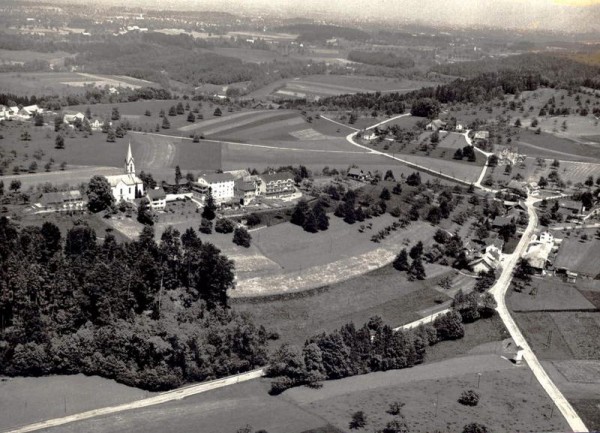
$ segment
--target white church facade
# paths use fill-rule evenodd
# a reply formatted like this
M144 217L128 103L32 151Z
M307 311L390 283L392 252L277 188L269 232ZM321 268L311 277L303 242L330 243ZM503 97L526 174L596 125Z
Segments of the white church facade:
M125 161L125 173L120 175L106 176L111 188L112 194L116 201L115 202L126 201L132 202L135 198L143 197L144 193L143 183L140 178L135 175L135 166L130 143Z

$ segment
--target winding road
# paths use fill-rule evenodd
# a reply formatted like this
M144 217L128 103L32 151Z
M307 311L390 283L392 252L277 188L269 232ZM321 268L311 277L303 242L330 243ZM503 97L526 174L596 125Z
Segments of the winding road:
M502 272L494 286L490 290L497 303L497 310L512 339L524 350L524 358L538 381L547 393L568 423L572 430L576 432L588 432L586 426L571 405L550 378L546 372L510 314L505 301L506 293L510 286L514 269L519 259L523 255L538 224L538 220L533 204L540 199L529 197L525 202L529 217L529 222L514 252L505 260ZM11 431L8 433L25 433L45 429L92 418L160 404L219 388L264 376L264 369L258 369L246 373L196 385L186 387L160 394L156 396L117 406L98 409L32 424ZM427 168L401 159L389 154L371 149L354 141L357 132L353 132L346 137L348 142L355 146L367 150L369 154L382 155L423 171L433 172ZM397 330L411 328L431 321L440 314L444 314L448 310L443 310L395 329ZM409 115L403 114L371 126L366 129L372 129L392 120ZM441 173L441 176L463 184L467 182ZM494 192L493 190L477 185L483 191ZM433 173L440 177L440 173Z

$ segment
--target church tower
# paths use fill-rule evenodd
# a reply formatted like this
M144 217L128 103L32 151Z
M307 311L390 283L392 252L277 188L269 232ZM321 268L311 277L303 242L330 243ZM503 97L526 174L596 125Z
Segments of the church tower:
M126 174L135 175L135 170L134 159L132 155L131 146L130 141L129 143L127 155L125 161L125 172Z

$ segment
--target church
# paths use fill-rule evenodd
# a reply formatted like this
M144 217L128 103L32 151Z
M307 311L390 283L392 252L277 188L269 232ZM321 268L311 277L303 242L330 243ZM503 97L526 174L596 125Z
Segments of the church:
M140 178L136 176L134 160L131 149L131 144L129 143L128 151L125 161L125 173L120 175L105 176L107 179L111 187L112 194L117 203L121 201L132 201L136 198L142 197L144 193L143 183Z

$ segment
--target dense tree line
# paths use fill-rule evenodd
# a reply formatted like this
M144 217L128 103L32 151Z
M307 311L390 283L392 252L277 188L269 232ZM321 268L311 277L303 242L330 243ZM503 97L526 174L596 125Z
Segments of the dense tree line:
M495 73L510 71L525 75L541 75L552 85L560 86L576 84L590 86L600 78L600 68L575 61L563 56L547 53L528 53L519 55L493 59L488 59L468 62L450 63L435 66L432 70L447 75L473 78L482 74Z
M407 56L399 56L393 53L387 52L353 50L348 53L348 60L361 63L396 68L410 68L414 67L415 63L413 59Z
M356 110L379 111L390 115L403 113L406 107L414 104L427 98L438 103L480 103L492 100L508 94L512 94L528 90L535 90L541 86L547 86L552 84L542 73L514 71L505 71L484 73L470 79L456 79L450 83L434 87L424 88L403 94L395 92L385 93L380 92L349 94L329 97L319 101L319 106L334 107L344 110Z
M432 324L423 325L413 329L395 331L378 317L373 318L358 330L352 322L330 333L323 333L307 340L301 351L284 344L271 356L266 375L277 379L272 382L271 394L278 394L289 388L300 385L318 386L319 382L323 380L336 379L378 371L407 368L422 363L425 358L427 347L444 340L460 339L465 335L461 317L458 312L453 311L437 317Z
M109 232L99 244L94 230L81 222L69 230L63 240L57 226L47 222L41 228L31 226L20 229L5 218L1 218L0 227L0 374L21 375L68 374L80 372L112 378L129 385L155 390L172 388L186 382L210 379L248 370L265 362L266 333L249 320L228 310L227 290L234 288L233 263L210 243L203 243L192 228L181 234L169 227L157 243L151 228L146 227L137 241L119 244Z
M310 42L323 42L333 38L342 38L351 41L364 41L369 38L369 34L361 30L355 28L351 28L332 25L310 24L294 24L292 25L282 26L275 29L277 31L299 34L298 40Z

